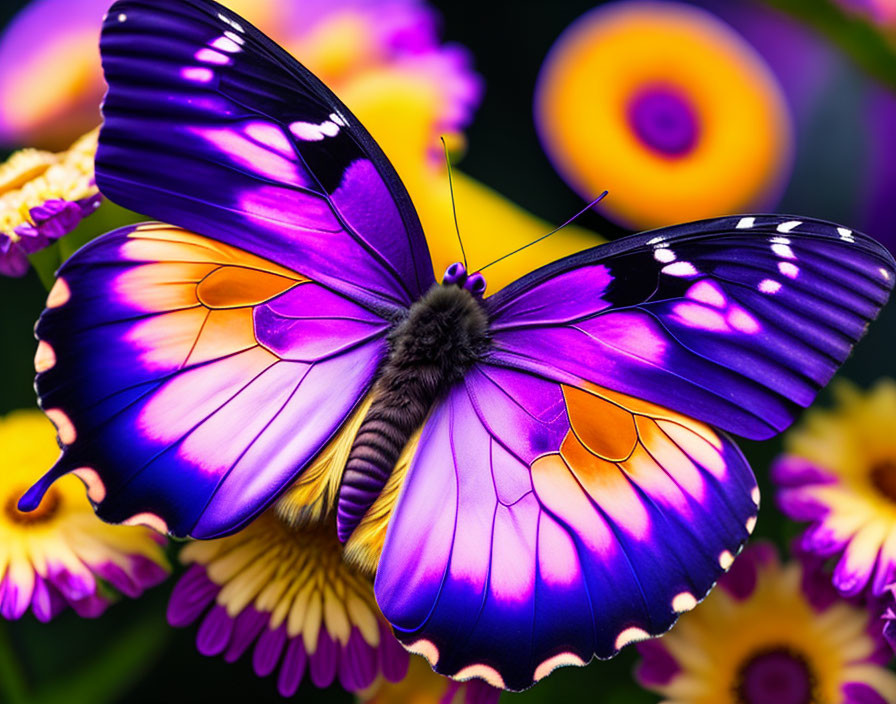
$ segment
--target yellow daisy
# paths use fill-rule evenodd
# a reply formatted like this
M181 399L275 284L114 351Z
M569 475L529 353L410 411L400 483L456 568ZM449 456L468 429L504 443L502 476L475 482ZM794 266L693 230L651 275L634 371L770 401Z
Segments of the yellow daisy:
M38 509L29 513L20 513L16 506L20 496L54 461L58 453L52 424L38 410L21 410L0 418L0 447L4 448L0 466L0 615L8 619L19 619L29 607L39 620L48 621L69 604L80 616L93 617L102 613L118 592L137 598L146 588L156 585L168 575L168 567L163 550L165 539L144 527L109 526L98 519L84 493L84 487L72 476L62 478L47 493Z
M873 620L867 611L842 599L814 600L804 587L804 576L800 563L780 564L774 547L760 543L745 550L709 597L696 610L684 615L674 629L662 638L638 644L642 659L636 674L642 685L663 695L665 704L891 704L896 701L896 676L883 666L887 660L880 637L871 634Z
M358 696L358 701L367 704L497 704L502 691L479 679L460 682L436 674L422 657L412 657L406 678L393 683L382 678Z
M785 454L772 465L772 478L779 486L777 501L784 513L796 520L812 522L802 537L801 548L823 558L839 557L833 576L834 585L844 595L857 595L870 584L875 597L883 594L885 587L896 579L896 381L883 378L867 393L843 381L834 388L837 406L829 410L815 409L806 414L804 421L785 436Z
M11 276L22 276L28 271L29 263L27 256L46 247L75 228L82 219L96 210L101 199L95 183L93 162L97 144L98 131L94 130L81 138L67 151L56 154L27 148L15 153L4 163L0 165L0 274Z
M306 672L315 686L326 687L336 680L348 691L360 691L370 686L379 675L391 682L402 680L407 670L409 656L394 637L375 604L371 580L346 564L331 520L312 526L288 526L270 509L239 533L221 539L191 543L182 550L180 560L190 566L173 590L167 616L173 626L185 626L202 617L197 636L197 648L203 655L222 655L231 663L253 646L252 665L258 676L266 676L278 669L277 688L283 696L293 696Z
M555 42L540 73L535 98L535 114L543 146L563 178L588 201L606 188L611 194L599 206L607 216L635 230L734 212L762 210L774 203L791 169L793 136L788 108L778 83L761 56L738 34L710 12L684 3L632 0L607 4L582 16Z

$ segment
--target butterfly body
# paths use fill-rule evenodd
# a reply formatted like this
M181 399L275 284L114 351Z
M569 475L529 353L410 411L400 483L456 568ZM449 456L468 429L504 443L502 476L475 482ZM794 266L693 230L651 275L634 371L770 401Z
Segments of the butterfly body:
M488 323L480 292L475 289L482 277L470 280L460 263L451 266L441 285L435 285L409 309L406 316L392 328L388 336L390 353L378 374L372 390L373 402L355 437L345 469L337 501L337 528L340 541L345 542L379 495L411 435L421 426L432 407L451 387L462 380L470 368L485 355L489 344Z
M406 647L427 657L438 672L462 679L479 676L500 687L524 689L560 665L580 665L670 628L679 614L693 608L731 564L756 523L760 495L752 471L729 434L764 440L786 429L836 372L886 302L896 280L896 261L873 239L831 222L775 214L720 217L626 237L543 266L485 298L485 279L454 264L437 286L422 226L398 174L370 135L330 90L270 39L213 0L118 0L105 20L100 46L108 87L96 163L97 184L108 199L158 220L112 232L91 242L64 264L39 322L36 390L64 448L58 463L20 499L20 510L34 510L53 481L70 472L82 478L99 517L111 522L146 523L179 537L216 538L237 531L326 465L341 488L335 503L340 537L356 545L352 527L377 515L383 530L369 558L378 606Z

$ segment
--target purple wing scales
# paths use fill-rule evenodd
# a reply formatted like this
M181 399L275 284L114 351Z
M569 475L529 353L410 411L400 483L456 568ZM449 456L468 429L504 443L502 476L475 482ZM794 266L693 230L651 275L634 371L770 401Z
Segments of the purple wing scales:
M97 182L104 194L125 207L248 250L301 273L374 309L392 310L409 305L434 282L429 255L419 221L408 196L388 160L346 107L319 81L279 47L224 7L202 0L123 0L110 8L101 39L103 66L110 88L104 104L104 122L97 158Z
M603 390L577 390L515 371L481 366L450 394L425 428L386 541L376 582L377 601L405 645L427 656L439 672L461 678L477 676L510 689L523 689L560 664L583 664L595 654L607 658L628 642L662 632L708 591L747 536L756 513L755 480L734 444L704 425L652 405ZM623 458L613 439L588 437L598 426L620 424L613 432L632 441ZM594 452L620 456L611 462ZM577 439L586 436L589 450Z
M33 503L53 480L68 471L90 469L98 515L116 523L140 514L157 516L177 536L210 537L238 528L270 503L323 447L367 391L386 349L387 322L367 309L294 272L233 247L168 226L147 225L111 233L92 243L61 268L57 292L36 328L46 360L36 382L42 405L57 424L65 448L61 460L24 501Z
M865 236L828 223L777 216L750 216L718 219L654 231L590 250L530 274L487 300L496 345L489 362L527 370L566 384L587 381L666 406L740 435L761 440L783 430L829 380L886 301L894 282L894 263L887 251Z

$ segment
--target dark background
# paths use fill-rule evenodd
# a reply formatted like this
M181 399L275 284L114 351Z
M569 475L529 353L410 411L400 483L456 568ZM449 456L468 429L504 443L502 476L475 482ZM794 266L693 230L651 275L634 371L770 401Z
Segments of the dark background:
M57 684L41 702L130 702L263 701L281 701L273 678L261 680L254 675L247 658L233 665L199 655L194 647L195 629L173 630L163 620L172 580L137 601L122 600L97 621L81 620L69 610L48 625L37 623L29 614L18 623L0 625L0 654L12 652L22 668L19 674L0 664L0 677L22 677L37 685ZM556 174L539 146L532 120L532 95L537 72L552 42L572 20L596 4L585 0L545 2L522 0L512 3L488 3L483 0L439 0L446 39L469 46L486 81L485 99L468 133L469 150L460 167L547 221L563 222L583 204ZM35 404L31 384L34 343L31 330L44 302L45 290L33 273L23 280L0 279L2 330L0 357L0 413ZM525 695L505 695L504 701L553 702L576 698L606 704L634 704L658 700L634 684L631 674L636 658L631 647L614 660L582 668L563 668ZM844 368L842 375L864 386L893 370L896 312L891 305ZM797 531L776 513L766 475L768 462L781 446L779 440L762 443L742 443L760 481L765 500L756 535L771 537L781 546ZM851 175L848 165L862 136L861 131L839 129L839 139L818 141L825 146L809 151L801 143L797 171ZM778 210L788 212L790 202L805 206L807 189L818 194L809 214L847 222L851 189L816 176L814 183L800 182L791 188ZM322 693L306 683L297 696L301 701L351 701L351 697L336 687ZM579 223L611 237L622 231L590 212ZM0 27L25 3L6 0L0 6ZM102 694L90 687L88 673L106 682L113 691ZM829 106L831 124L837 129L837 105Z

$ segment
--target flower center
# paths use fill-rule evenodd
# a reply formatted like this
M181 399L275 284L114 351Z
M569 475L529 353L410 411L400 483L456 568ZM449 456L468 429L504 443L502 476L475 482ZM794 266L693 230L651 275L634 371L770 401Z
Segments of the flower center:
M757 653L742 666L734 688L735 700L739 704L767 704L771 702L778 704L812 704L816 699L814 695L815 681L804 657L784 647L779 647Z
M885 459L872 466L870 475L871 481L874 486L880 493L891 501L896 503L896 459Z
M696 113L692 106L678 91L666 86L653 86L639 92L630 101L628 107L628 117L633 129L642 143L666 157L674 158L683 156L695 146L698 136L698 122Z
M18 510L17 505L18 500L24 490L13 492L9 497L5 505L5 513L8 519L14 523L21 525L33 525L47 522L53 518L62 504L62 498L60 493L55 487L51 487L45 495L39 506L33 511L25 513Z

